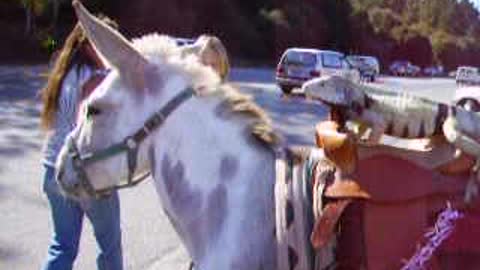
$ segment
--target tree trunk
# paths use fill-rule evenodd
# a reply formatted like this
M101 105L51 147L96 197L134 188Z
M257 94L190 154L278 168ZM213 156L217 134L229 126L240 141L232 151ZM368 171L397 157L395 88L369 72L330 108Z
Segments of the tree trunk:
M34 19L33 6L31 2L29 1L24 3L25 13L26 17L25 28L25 33L23 33L27 36L29 35L33 32L34 24Z
M60 6L60 0L50 0L48 1L52 3L53 12L53 16L52 23L54 33L58 32L57 31L57 24L59 12Z

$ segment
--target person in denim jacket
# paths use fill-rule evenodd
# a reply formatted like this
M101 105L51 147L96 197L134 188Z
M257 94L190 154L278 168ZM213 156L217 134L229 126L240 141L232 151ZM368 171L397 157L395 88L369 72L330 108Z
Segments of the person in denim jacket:
M43 187L51 209L51 222L53 229L47 256L43 270L64 270L73 268L74 261L77 256L84 215L90 220L99 249L97 260L97 267L101 270L123 270L120 218L120 206L117 192L113 192L109 196L91 201L86 204L69 198L60 193L60 189L55 179L55 165L58 154L64 143L65 138L70 131L75 128L80 103L96 86L103 78L103 73L95 71L103 69L103 64L90 43L87 39L81 26L77 24L67 38L63 47L55 60L46 85L42 90L43 108L41 115L41 123L46 132L46 138L43 149L43 164L45 169Z

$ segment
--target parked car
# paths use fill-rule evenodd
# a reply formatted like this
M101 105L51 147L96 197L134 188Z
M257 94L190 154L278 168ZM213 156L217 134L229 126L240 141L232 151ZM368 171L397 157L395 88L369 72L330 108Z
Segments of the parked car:
M416 65L410 64L407 68L407 75L409 76L413 76L415 77L421 75L421 69L420 67Z
M378 59L372 56L350 55L351 56L347 56L348 61L356 68L359 70L362 79L366 79L371 82L375 81L376 77L379 75L380 71L380 67Z
M407 72L408 61L395 61L389 66L389 70L392 75L397 76L405 76Z
M436 77L442 76L445 74L443 66L439 65L429 66L424 68L423 70L423 74L427 76Z
M455 92L453 103L458 106L460 106L468 110L474 111L476 112L480 112L480 86L465 86L463 87L459 87Z
M479 69L475 67L469 66L461 66L457 68L456 77L456 83L459 84L464 84L471 85L480 84L480 78Z
M325 50L321 50L310 48L288 48L282 55L277 65L276 72L276 81L283 93L290 94L293 88L302 86L304 82L316 77L333 75L342 76L356 82L360 81L360 72L352 66L346 59L345 54L335 51Z
M416 76L420 75L421 69L421 68L417 66L412 64L408 61L401 60L399 61L395 61L390 65L389 70L392 75L399 76Z

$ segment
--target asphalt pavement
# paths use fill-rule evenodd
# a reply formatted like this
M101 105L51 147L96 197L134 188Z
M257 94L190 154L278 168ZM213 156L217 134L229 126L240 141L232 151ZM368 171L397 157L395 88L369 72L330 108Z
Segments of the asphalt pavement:
M0 66L0 256L0 269L39 269L45 256L50 234L51 224L47 201L42 191L42 182L43 172L40 153L43 134L39 127L40 100L37 93L44 83L45 66ZM136 187L121 191L121 216L123 232L123 244L126 269L187 269L188 258L175 233L165 217L151 181L147 181ZM296 97L284 98L274 83L272 69L233 69L230 79L244 91L252 95L256 102L270 114L275 128L283 135L289 144L313 145L314 124L325 117L326 109L318 104ZM455 89L455 82L451 79L411 79L383 77L373 85L395 91L402 89L443 102L450 102ZM96 246L89 222L84 222L84 226L79 255L74 269L95 269Z

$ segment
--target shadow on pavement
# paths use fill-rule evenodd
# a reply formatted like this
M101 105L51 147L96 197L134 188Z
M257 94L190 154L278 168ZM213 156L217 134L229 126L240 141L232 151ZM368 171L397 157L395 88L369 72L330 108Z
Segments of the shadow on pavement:
M16 249L15 248L10 246L6 247L4 243L0 243L0 261L4 262L12 260L20 256L20 252L16 251Z
M7 189L4 184L0 183L0 203L4 198L5 200L6 193L6 189Z
M38 94L45 82L45 73L47 70L47 65L39 65L37 66L0 66L0 160L9 160L30 151L38 151L41 146L41 133L39 129L40 99ZM0 161L0 169L4 167Z
M328 109L320 103L307 100L302 96L294 95L286 97L280 94L280 92L271 92L263 91L259 94L257 92L254 96L255 103L264 108L268 108L268 114L272 119L274 128L281 133L289 144L312 145L314 136L313 128L317 122L325 118L328 111ZM305 137L305 133L311 133L311 137Z
M38 65L36 66L0 66L0 100L4 101L7 100L11 101L26 100L33 100L37 98L36 96L40 88L42 87L45 80L45 75L47 71L47 65Z
M275 70L267 68L264 69L260 68L234 68L229 76L229 81L240 81L246 83L250 82L261 83L271 83L275 81Z

